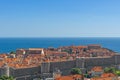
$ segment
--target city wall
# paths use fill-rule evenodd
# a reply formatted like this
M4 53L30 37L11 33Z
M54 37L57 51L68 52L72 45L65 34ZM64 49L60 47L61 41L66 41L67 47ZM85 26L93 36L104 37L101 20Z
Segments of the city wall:
M75 68L76 66L76 60L71 60L73 61L69 61L59 62L51 62L50 65L50 72L52 73L57 70L63 71L62 72L62 74L65 75L69 74L69 73L71 69L71 68Z
M71 69L77 67L77 68L86 69L84 68L90 69L92 67L97 66L101 66L105 67L110 66L119 65L120 63L120 55L116 55L111 57L95 58L78 58L75 60L70 61L56 62L52 62L42 63L41 66L38 67L26 68L17 69L9 68L9 75L15 77L16 79L17 80L33 80L33 78L39 77L45 75L45 74L48 75L48 74L52 75L53 72L57 70L60 70L61 71L63 75L68 75ZM1 68L0 69L0 75L8 74L7 73L8 69L6 72L5 69Z

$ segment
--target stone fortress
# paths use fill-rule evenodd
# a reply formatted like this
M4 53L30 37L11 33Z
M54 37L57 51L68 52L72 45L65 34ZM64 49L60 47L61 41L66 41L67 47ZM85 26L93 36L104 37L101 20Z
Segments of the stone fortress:
M36 78L42 77L40 78L48 77L48 78L53 76L53 73L57 70L55 69L59 69L62 73L62 75L66 75L70 74L70 71L71 69L77 67L75 68L80 68L84 71L83 72L86 70L92 68L90 67L99 66L106 67L110 66L108 67L113 66L119 66L120 62L120 55L118 54L114 54L116 55L105 57L77 57L76 59L72 60L55 62L42 62L40 66L25 68L17 68L19 69L10 67L6 64L4 64L0 69L0 75L3 75L12 76L17 80L34 80ZM89 45L89 48L97 48L93 46L94 47L90 47Z

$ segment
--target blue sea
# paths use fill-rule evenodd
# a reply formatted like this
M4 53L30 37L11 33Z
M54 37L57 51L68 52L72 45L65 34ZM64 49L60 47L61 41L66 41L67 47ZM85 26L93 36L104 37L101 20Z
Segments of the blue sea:
M12 51L15 51L16 49L23 48L41 48L56 47L54 48L58 47L63 46L78 45L82 45L95 44L101 44L103 47L108 48L115 51L116 52L120 52L120 38L0 38L0 53L8 53Z

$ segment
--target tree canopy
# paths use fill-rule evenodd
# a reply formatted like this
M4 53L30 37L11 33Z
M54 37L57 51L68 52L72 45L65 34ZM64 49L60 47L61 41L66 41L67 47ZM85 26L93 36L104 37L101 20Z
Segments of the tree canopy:
M106 67L104 70L105 73L115 73L116 69L113 67Z
M71 73L71 74L75 75L76 74L82 74L81 70L78 68L72 68Z
M11 76L7 77L9 76L4 75L2 76L0 76L0 80L13 80L15 79Z
M120 70L116 70L115 73L116 75L120 76Z
M16 52L12 51L11 50L10 54L16 54Z

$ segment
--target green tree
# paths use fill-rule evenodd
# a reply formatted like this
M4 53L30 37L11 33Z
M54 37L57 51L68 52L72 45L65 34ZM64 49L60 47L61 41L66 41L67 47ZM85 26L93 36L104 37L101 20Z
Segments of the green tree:
M13 80L15 79L11 76L7 77L9 76L4 75L2 76L0 76L0 80Z
M78 68L72 68L71 73L71 74L75 75L76 74L82 74L81 70Z
M115 73L116 75L120 76L120 70L116 70Z
M108 73L109 72L109 68L107 66L104 70L105 73Z
M16 54L16 52L12 51L11 50L10 54Z
M104 70L105 73L115 73L116 69L113 67L108 68L110 67L106 67Z

